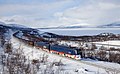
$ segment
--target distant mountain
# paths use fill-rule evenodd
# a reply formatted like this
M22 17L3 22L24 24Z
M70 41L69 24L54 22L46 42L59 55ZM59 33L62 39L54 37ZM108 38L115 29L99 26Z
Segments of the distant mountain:
M12 27L23 28L29 28L25 26L24 25L16 24L15 24L6 24L6 26Z
M53 27L56 28L62 28L60 29L69 28L120 28L120 21L118 21L113 23L102 25L95 27L94 25L93 27L87 26L75 25L65 26Z
M84 28L84 26L66 26L64 27L56 27L59 28Z
M26 26L18 24L7 24L3 22L0 21L0 25L11 27L15 27L24 28L28 28Z
M5 24L4 22L0 22L0 24L6 25Z
M57 26L59 27L54 27L42 28L36 28L39 29L67 29L72 28L70 29L75 28L88 28L85 26Z
M120 21L118 21L116 22L104 25L98 26L96 27L99 28L120 28ZM96 28L94 27L86 26L82 26L76 25L78 26L74 25L72 26L67 26L62 28Z
M116 22L110 24L98 26L96 27L103 28L120 28L120 21Z
M14 31L23 30L35 30L33 29L22 25L16 24L7 24L3 22L0 22L0 28L3 29L10 29Z

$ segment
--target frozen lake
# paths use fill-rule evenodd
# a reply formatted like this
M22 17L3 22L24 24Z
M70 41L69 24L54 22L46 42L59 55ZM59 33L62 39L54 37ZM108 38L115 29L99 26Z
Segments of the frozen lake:
M49 32L61 35L68 35L69 37L69 35L73 36L77 36L90 35L96 35L102 33L107 33L105 32L109 33L120 34L120 28L75 28L71 29L38 29L41 31Z

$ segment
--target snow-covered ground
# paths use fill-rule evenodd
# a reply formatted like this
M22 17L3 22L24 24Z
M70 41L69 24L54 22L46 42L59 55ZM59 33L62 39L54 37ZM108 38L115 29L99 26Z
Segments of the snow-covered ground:
M64 71L60 73L65 74L67 74L65 73L70 74L107 74L105 69L104 69L90 65L88 65L79 61L72 60L68 58L63 57L55 54L51 54L47 52L43 51L39 49L39 50L33 47L30 47L22 43L21 43L14 38L13 37L12 41L14 48L17 48L21 45L25 54L25 56L30 58L31 60L34 59L39 59L41 55L46 54L44 55L48 55L48 61L51 62L55 61L59 61L61 60L65 66L61 67L65 70ZM82 60L89 63L93 63L99 65L107 66L109 69L109 67L112 68L118 68L116 69L120 68L120 65L115 63L102 62L98 61L88 60ZM56 68L58 67L54 67L56 69L54 70L58 70ZM86 68L88 71L85 71ZM44 65L43 66L44 68ZM76 72L77 71L79 72Z
M99 46L105 45L103 46L107 47L111 47L120 48L120 40L113 40L109 41L99 42L91 42L94 43Z
M82 59L82 61L87 62L92 64L96 64L102 66L113 69L118 70L120 70L120 64L108 62L100 61L88 59Z
M99 42L92 42L95 43L103 44L110 45L120 45L120 40L113 40L109 41Z

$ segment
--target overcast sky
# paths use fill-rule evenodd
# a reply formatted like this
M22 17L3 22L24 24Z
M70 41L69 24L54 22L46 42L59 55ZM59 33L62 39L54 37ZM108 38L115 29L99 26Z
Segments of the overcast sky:
M93 26L107 24L118 21L120 21L120 0L0 0L0 21L8 23L13 23L22 24L31 27L46 27L63 26L76 25L76 26L80 25L85 26Z

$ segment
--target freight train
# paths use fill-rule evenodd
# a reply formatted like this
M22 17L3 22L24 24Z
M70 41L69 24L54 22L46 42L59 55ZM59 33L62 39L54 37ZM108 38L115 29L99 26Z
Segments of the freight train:
M34 45L38 48L44 49L43 50L48 52L57 54L71 58L78 60L82 59L81 58L81 54L82 55L81 49L76 48L72 47L64 46L63 45L51 44L47 42L35 42L35 44Z

